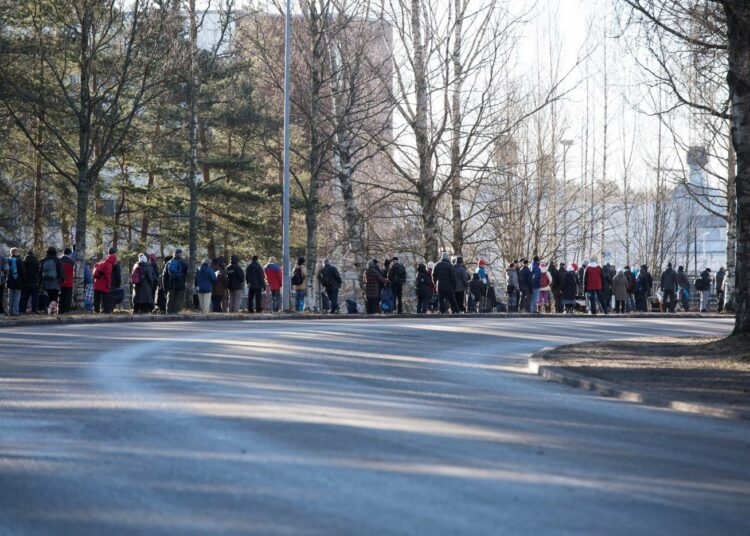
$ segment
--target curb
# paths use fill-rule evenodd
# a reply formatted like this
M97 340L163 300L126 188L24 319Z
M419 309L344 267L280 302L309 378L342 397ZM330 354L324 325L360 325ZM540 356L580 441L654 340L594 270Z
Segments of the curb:
M17 318L12 320L0 318L0 329L5 328L46 325L93 324L125 323L134 322L162 322L239 321L320 320L354 320L361 319L376 320L403 319L430 319L455 317L449 314L441 315L437 314L419 315L413 313L401 314L378 314L374 315L358 314L285 313L281 314L265 313L261 314L239 313L185 314L142 314L134 315L121 313L104 316L74 316ZM729 315L713 313L637 313L621 315L582 315L568 316L560 314L535 315L519 313L472 313L455 315L456 318L528 318L553 320L558 319L584 319L589 320L621 318L651 319L670 318L730 318Z
M695 414L712 417L737 420L750 420L750 411L737 410L713 405L672 400L643 392L624 389L617 384L608 381L596 379L571 371L564 367L548 365L545 356L555 348L548 347L532 355L528 362L528 367L531 372L538 375L544 379L577 388L581 388L605 397L656 407L665 408L680 412Z

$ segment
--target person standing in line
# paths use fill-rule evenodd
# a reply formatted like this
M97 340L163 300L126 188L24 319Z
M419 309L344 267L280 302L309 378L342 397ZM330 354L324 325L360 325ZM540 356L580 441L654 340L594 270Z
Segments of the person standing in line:
M539 297L541 286L541 278L540 257L535 256L531 267L532 283L532 287L530 303L530 312L535 314L539 312L538 309Z
M547 313L551 313L551 278L549 273L549 269L546 263L540 263L540 269L541 273L540 278L540 284L538 302L538 312L542 313L542 310Z
M209 264L209 260L205 259L199 268L196 272L194 284L197 290L200 311L203 315L210 313L211 298L217 278L215 273L211 268Z
M633 272L633 271L629 265L626 265L623 270L624 275L627 279L627 290L626 311L630 313L637 311L635 296L637 285L636 277Z
M586 296L585 282L584 277L585 271L589 264L589 260L584 260L581 266L579 266L577 273L577 277L578 285L580 289L580 293ZM588 311L588 299L586 298L587 305L586 306Z
M532 273L529 267L529 262L526 258L522 260L522 267L519 272L520 304L521 312L531 313L531 297L533 281Z
M305 308L305 303L307 283L306 279L307 275L307 272L305 264L306 261L304 257L299 257L297 263L292 272L292 286L295 293L295 310L298 312L304 312Z
M21 314L27 314L29 298L31 299L31 314L37 314L38 310L40 281L39 278L39 263L32 250L29 250L23 261L24 287L21 297L20 304L20 310Z
M677 275L670 262L662 274L660 280L660 285L663 296L662 301L665 311L671 313L675 313L676 299L676 290L678 286L677 279Z
M65 278L61 285L60 294L59 313L63 314L71 311L73 294L75 269L75 258L73 255L73 250L70 248L65 248L64 253L60 260L63 268Z
M623 270L619 270L613 281L613 291L615 299L615 313L623 314L626 310L626 304L628 297L628 280Z
M323 288L329 303L329 311L332 315L338 312L338 294L343 282L340 274L336 267L331 263L329 259L322 260L322 267L318 274L318 280L321 288Z
M555 306L555 312L559 314L564 313L564 307L562 301L562 283L566 273L567 272L565 263L561 262L556 270L552 273L552 266L550 267L550 271L552 278L551 288Z
M724 287L724 283L726 276L725 267L721 266L715 277L715 284L717 304L717 312L720 313L723 311L725 296Z
M244 288L244 273L240 265L237 255L231 255L229 265L226 269L227 279L227 284L229 291L229 312L234 313L239 312Z
M696 288L699 292L700 298L700 312L703 313L707 312L710 297L711 283L711 268L707 268L701 273L700 278L696 282Z
M5 292L8 279L8 260L4 253L0 253L0 315L6 315L5 300ZM7 308L10 309L10 306Z
M400 262L398 257L393 256L389 267L386 273L386 278L390 284L391 291L392 291L396 307L396 312L399 314L403 314L403 286L407 280L406 268Z
M455 292L455 299L458 306L458 311L462 313L466 313L466 293L469 283L468 273L465 267L463 257L460 256L456 257L454 267L456 275Z
M14 247L10 249L10 256L7 260L8 268L7 284L9 297L8 302L9 316L17 316L21 313L19 309L22 291L25 287L24 279L23 262L18 253L18 248Z
M169 285L166 298L167 302L167 314L176 314L180 312L185 301L184 295L187 285L188 266L182 257L183 253L182 249L178 248L174 251L173 258L165 265L164 270L169 274Z
M433 272L435 263L431 261L429 261L426 266L426 272L429 277L429 281L431 289L431 294L430 301L427 309L431 312L435 312L438 307L438 301L437 297L435 284L432 277Z
M368 264L367 268L364 274L364 279L366 306L366 313L369 315L377 313L379 304L381 289L386 282L379 268L377 259L372 259Z
M283 281L283 275L275 257L271 256L264 268L264 271L267 283L271 293L272 308L273 312L279 312L281 305L281 297L280 293Z
M642 312L649 312L649 302L653 287L653 279L648 270L648 266L644 264L640 268L638 275L636 278L636 301L637 309Z
M601 296L603 272L601 267L599 267L595 259L591 258L584 272L584 285L589 303L590 312L593 316L597 314L597 304L602 302ZM606 308L602 313L607 314Z
M508 297L508 312L518 312L519 304L519 285L518 262L513 260L506 269L506 282L507 286L506 290Z
M159 285L156 304L160 313L166 314L167 310L167 289L171 287L169 274L166 268L169 263L173 258L172 254L164 256L164 262Z
M683 266L679 266L676 275L676 281L679 291L679 299L684 312L688 312L690 308L690 283Z
M454 267L450 261L450 256L448 252L443 252L441 260L434 267L432 276L437 289L439 302L440 312L445 313L450 305L452 313L458 313L458 305L455 299L455 290L456 272Z
M602 289L600 295L600 301L604 314L608 314L611 309L612 305L612 287L614 275L612 265L608 262L602 268Z
M93 280L93 274L91 262L88 261L84 263L83 270L83 281L84 289L83 308L85 312L89 313L93 312L93 301L94 297Z
M115 255L110 255L102 261L104 255L98 254L99 261L95 264L93 277L94 283L94 300L93 307L96 314L100 313L109 314L112 312L112 303L110 298L112 279L112 270L116 260Z
M58 257L56 247L49 247L46 256L40 264L39 278L43 289L47 295L50 303L59 301L61 285L65 280L65 273L61 261Z
M569 271L564 273L561 289L561 299L565 314L573 314L577 305L576 300L578 289L578 280L577 273L578 267L576 263L572 263Z
M212 269L216 276L216 282L213 288L211 302L212 300L212 311L215 313L224 313L224 301L227 290L227 280L226 273L219 259L216 258L212 260Z
M262 313L262 294L266 288L266 283L264 270L257 255L253 255L250 263L246 268L245 276L248 290L247 306L249 313Z
M153 310L154 304L154 288L157 282L157 276L147 256L142 252L138 258L131 271L130 280L133 287L132 296L132 310L133 314L148 314Z
M433 293L433 285L430 274L428 274L425 264L421 263L417 267L417 271L415 281L415 287L417 299L417 314L426 314L429 308Z

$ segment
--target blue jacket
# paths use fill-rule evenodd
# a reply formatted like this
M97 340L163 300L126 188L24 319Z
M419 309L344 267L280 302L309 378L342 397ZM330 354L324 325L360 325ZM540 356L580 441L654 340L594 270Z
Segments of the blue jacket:
M217 280L214 270L213 272L207 263L203 263L196 273L195 280L195 285L198 289L198 293L211 293Z
M539 289L541 286L541 271L539 263L534 262L531 269L532 277L532 289Z

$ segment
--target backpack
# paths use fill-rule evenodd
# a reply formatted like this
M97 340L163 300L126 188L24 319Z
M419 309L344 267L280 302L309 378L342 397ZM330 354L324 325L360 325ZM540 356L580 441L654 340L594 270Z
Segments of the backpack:
M183 267L183 263L177 259L173 259L169 262L168 269L168 273L171 279L179 280L183 277L184 273Z
M704 291L708 290L708 286L705 281L702 277L699 277L695 279L694 284L695 289L700 291Z
M112 282L111 284L112 288L118 288L122 286L121 264L118 262L113 265L112 270Z
M393 285L401 286L404 282L405 275L404 272L404 267L401 264L395 265L391 271L391 275L390 279Z
M58 273L56 263L54 259L50 258L44 261L42 269L42 276L43 280L48 281L53 281L58 279Z
M323 287L327 288L331 287L334 283L331 273L331 270L326 267L320 272L320 276L319 278L320 282Z
M103 268L101 267L103 263L99 263L95 266L94 279L97 280L101 279L105 277L105 272Z
M300 285L304 282L304 278L302 274L302 271L300 267L295 267L293 275L291 281L292 285L296 285L294 286Z
M131 283L135 285L137 285L141 283L143 274L142 273L142 268L138 265L133 272L131 276Z

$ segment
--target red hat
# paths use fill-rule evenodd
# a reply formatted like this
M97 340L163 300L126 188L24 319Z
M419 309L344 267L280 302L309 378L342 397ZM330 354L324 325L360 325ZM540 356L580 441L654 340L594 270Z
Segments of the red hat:
M478 266L484 266L486 265L486 261L483 259L479 259L478 262Z
M572 265L571 265L574 271L577 271L578 269L578 264L576 263L572 263Z

